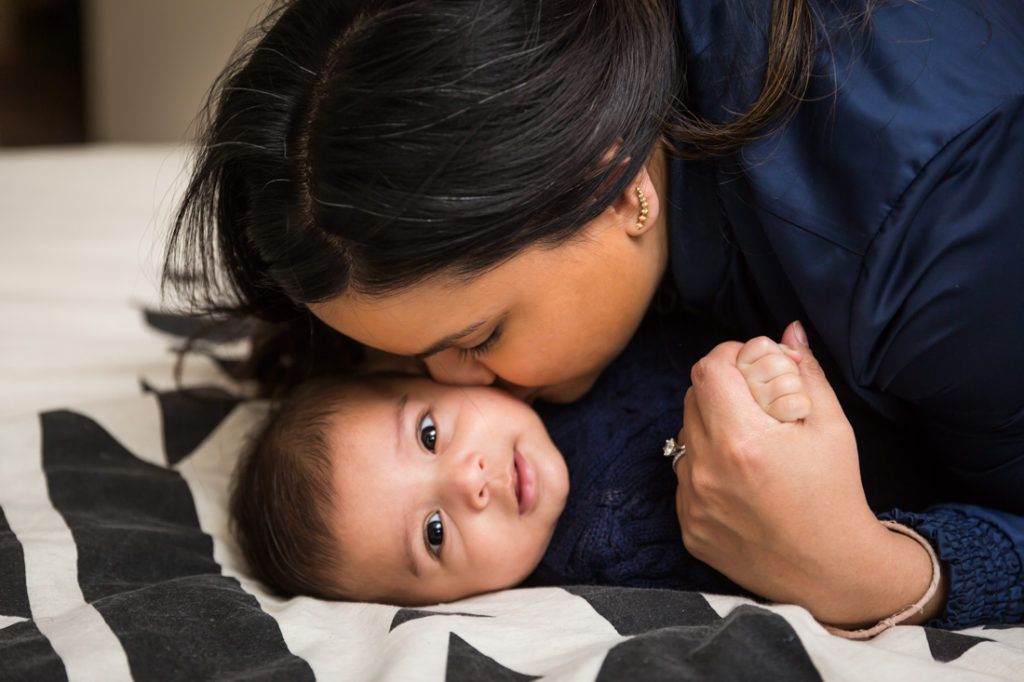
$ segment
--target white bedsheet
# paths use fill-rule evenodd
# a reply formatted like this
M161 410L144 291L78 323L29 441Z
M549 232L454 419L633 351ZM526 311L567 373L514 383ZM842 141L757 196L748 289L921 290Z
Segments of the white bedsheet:
M158 304L159 271L162 260L162 242L183 183L187 150L179 146L91 146L3 151L0 155L0 417L90 401L138 394L140 371L157 377L166 374L173 360L164 343L154 343L158 335L145 325L139 311Z

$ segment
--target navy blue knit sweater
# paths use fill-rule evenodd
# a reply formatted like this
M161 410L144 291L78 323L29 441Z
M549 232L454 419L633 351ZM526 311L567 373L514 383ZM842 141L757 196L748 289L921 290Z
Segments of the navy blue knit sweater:
M679 316L661 317L649 316L630 344L582 399L571 405L538 404L537 409L566 460L570 475L570 494L546 554L531 579L532 584L597 584L688 589L716 592L741 593L740 588L712 568L690 556L684 548L675 507L676 476L661 452L666 439L677 434L682 424L683 404L691 366L720 340L705 323L692 322Z
M748 594L728 579L685 552L675 509L676 478L662 450L665 439L676 435L682 424L683 402L691 365L727 336L706 321L682 315L666 317L649 316L629 345L582 399L570 405L538 404L537 409L568 464L571 490L546 554L527 584L594 584L685 589L717 593ZM983 623L1019 622L1024 612L1024 570L1006 521L1021 518L964 505L933 503L958 499L944 479L923 477L912 444L917 437L912 428L883 421L837 382L836 389L857 435L865 491L873 510L893 510L879 515L911 526L931 540L950 569L951 584L946 612L928 624L949 629ZM902 512L896 506L921 512Z

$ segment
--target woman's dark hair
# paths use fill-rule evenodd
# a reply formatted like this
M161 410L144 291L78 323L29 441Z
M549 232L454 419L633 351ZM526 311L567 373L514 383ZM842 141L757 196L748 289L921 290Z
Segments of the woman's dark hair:
M343 566L342 549L330 526L330 518L336 508L330 427L343 412L351 389L358 384L354 378L315 378L299 385L288 399L275 407L237 466L230 501L231 520L243 554L256 577L280 594L287 596L306 595L329 599L347 598L342 582Z
M718 120L697 116L689 106L673 1L645 0L292 0L271 13L254 43L235 60L212 91L197 160L168 242L163 279L195 310L287 322L298 319L298 335L309 325L308 305L346 293L375 296L394 292L437 274L468 277L494 267L528 247L561 244L601 213L637 174L659 139L671 139L681 153L696 156L731 153L785 118L800 99L809 76L815 48L815 22L806 0L776 0L770 15L765 85L745 114Z
M212 115L172 234L165 277L209 305L233 299L240 310L274 320L293 316L296 310L345 292L376 295L395 291L441 271L469 275L490 268L533 244L563 242L604 209L639 170L661 132L664 114L671 108L675 81L672 17L669 3L613 0L294 0L270 17L265 35L227 72L214 96Z

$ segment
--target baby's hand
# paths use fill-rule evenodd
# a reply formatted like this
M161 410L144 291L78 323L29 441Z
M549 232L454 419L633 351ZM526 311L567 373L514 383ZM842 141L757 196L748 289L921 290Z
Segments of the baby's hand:
M801 358L798 352L766 337L758 337L744 344L737 357L737 367L745 378L753 397L766 413L781 422L791 422L806 418L810 413L812 401L804 392L797 364Z

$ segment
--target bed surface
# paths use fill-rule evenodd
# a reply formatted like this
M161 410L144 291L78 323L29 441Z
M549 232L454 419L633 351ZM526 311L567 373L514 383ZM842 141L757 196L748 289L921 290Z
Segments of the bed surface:
M90 146L0 153L0 650L0 680L261 679L302 680L691 680L1024 680L1024 627L979 627L954 633L902 625L864 643L829 636L803 609L698 593L594 587L516 589L422 609L275 598L251 578L227 529L226 490L239 448L266 408L223 374L221 363L244 353L244 343L230 341L189 356L182 389L173 381L174 350L188 324L161 312L157 290L162 239L182 181L187 155L174 147Z

